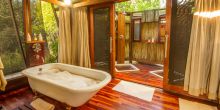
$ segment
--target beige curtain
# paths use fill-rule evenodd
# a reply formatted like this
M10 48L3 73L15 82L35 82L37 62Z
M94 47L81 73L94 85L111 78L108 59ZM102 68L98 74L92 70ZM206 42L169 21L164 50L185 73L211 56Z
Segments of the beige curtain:
M209 93L208 97L211 99L216 99L217 96L220 100L220 93L219 89L220 83L220 2L219 0L215 0L214 3L214 11L212 15L213 16L212 25L211 33L214 33L212 34L214 37L214 41L213 50L211 66L210 78L209 87ZM217 93L218 91L218 95Z
M59 28L59 57L58 61L62 63L64 63L76 65L86 67L91 67L90 60L89 47L88 20L87 13L87 9L86 7L82 7L80 8L62 8L60 9L59 20L60 21Z
M73 20L72 27L73 25L73 35L72 37L77 40L75 40L73 41L75 45L72 47L77 50L72 54L77 56L76 60L78 65L81 66L87 67L91 67L90 57L89 48L89 39L88 22L87 9L86 7L82 7L80 8L75 8L74 7L72 16Z
M219 13L215 13L220 9L219 0L209 0L209 2L206 1L208 0L195 0L195 3L196 11L193 18L192 30L191 33L189 49L187 61L185 77L184 86L184 90L188 91L190 95L200 96L198 95L208 94L209 99L214 99L216 100L218 96L218 92L220 76L220 59L219 57L220 53L219 48L220 50L220 36Z
M3 71L4 67L0 56L0 90L3 91L4 91L7 84L7 82L5 78L4 79L4 75Z
M71 10L70 12L69 8L62 8L64 7L60 8L59 17L59 32L58 45L59 43L58 52L58 62L69 64L75 64L74 60L73 62L74 57L71 52L72 52L72 40L71 36L72 38L71 23Z

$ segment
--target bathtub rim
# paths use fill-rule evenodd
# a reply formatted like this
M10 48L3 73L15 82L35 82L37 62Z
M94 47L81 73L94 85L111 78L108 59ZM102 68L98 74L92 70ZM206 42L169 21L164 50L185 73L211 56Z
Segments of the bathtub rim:
M46 64L42 65L29 68L26 69L22 71L22 75L23 73L26 77L31 78L35 80L37 80L45 82L59 87L70 91L79 92L91 92L96 91L102 88L108 84L111 80L111 75L109 73L99 70L92 69L78 66L66 64L60 63L50 63L50 64ZM42 66L47 65L51 65L51 64L54 65L52 64L59 65L59 64L63 65L76 67L80 69L81 67L81 69L85 69L90 70L96 72L100 72L97 74L101 74L100 73L105 75L106 76L104 80L102 80L97 84L87 87L81 88L68 88L68 87L53 83L50 81L44 80L35 76L31 75L31 73L28 73L27 70L28 70Z

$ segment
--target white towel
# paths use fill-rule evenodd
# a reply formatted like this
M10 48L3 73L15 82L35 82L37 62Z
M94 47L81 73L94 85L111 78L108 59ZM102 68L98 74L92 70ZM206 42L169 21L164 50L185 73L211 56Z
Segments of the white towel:
M55 108L55 106L39 98L37 98L37 99L32 102L31 101L31 106L37 110L54 110Z
M4 67L0 56L0 90L4 91L7 84L7 82L4 76L4 75L3 71Z

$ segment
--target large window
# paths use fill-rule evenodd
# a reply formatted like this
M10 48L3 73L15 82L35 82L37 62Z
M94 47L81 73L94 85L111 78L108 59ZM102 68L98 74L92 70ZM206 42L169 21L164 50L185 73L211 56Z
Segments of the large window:
M11 0L11 5L9 1L10 0L0 0L0 53L3 63L5 67L4 71L5 75L11 74L14 73L19 72L24 69L25 69L25 61L24 56L25 58L24 46L25 48L24 41L24 33L23 4L23 0ZM30 0L31 2L31 22L32 36L37 36L41 34L46 42L45 47L45 58L46 63L50 63L58 61L57 60L58 42L57 44L58 32L58 19L57 15L58 11L58 7L46 2L44 2L40 0ZM11 15L14 15L15 21L15 26L14 23L13 16ZM11 13L11 10L13 10L13 13Z
M12 8L9 2L9 0L0 0L0 55L2 59L3 63L5 67L4 71L5 75L7 75L13 73L18 72L25 68L25 63L22 50L21 47L21 43L20 45L19 39L22 40L23 38L23 21L22 16L23 18L22 11L22 0L12 0ZM12 14L10 10L13 8L16 21L17 21L18 35L17 33L15 25L13 23Z

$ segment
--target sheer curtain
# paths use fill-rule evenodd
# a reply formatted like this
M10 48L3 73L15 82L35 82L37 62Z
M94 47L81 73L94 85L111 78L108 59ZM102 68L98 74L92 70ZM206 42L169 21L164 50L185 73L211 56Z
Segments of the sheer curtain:
M73 41L75 45L72 48L76 50L72 52L76 52L72 54L75 55L76 55L76 62L79 66L90 67L91 67L90 57L89 48L89 30L88 32L89 27L87 26L89 26L88 22L87 9L86 7L83 7L79 8L73 8L72 11L73 12L72 15L73 21L72 25L73 29L73 33L72 37L76 40Z
M184 90L188 91L190 95L200 96L198 95L208 94L208 98L216 100L220 95L219 92L220 70L220 56L219 58L220 52L220 18L220 5L219 0L209 0L209 2L206 1L208 0L195 0L195 2L196 12L194 13L190 42L188 55L186 68L184 86Z
M90 61L89 44L88 24L87 9L86 7L81 7L79 8L60 8L59 21L59 40L58 38L59 45L58 62L63 63L71 64L79 66L87 67L91 67Z
M70 15L71 17L71 10L70 12L69 8L65 8L61 7L60 9L59 16L59 32L58 45L59 43L58 48L58 62L62 63L71 64L75 64L75 62L73 62L73 58L71 53L72 51L72 44L71 40L72 42L71 34L72 36L71 25L71 20Z

